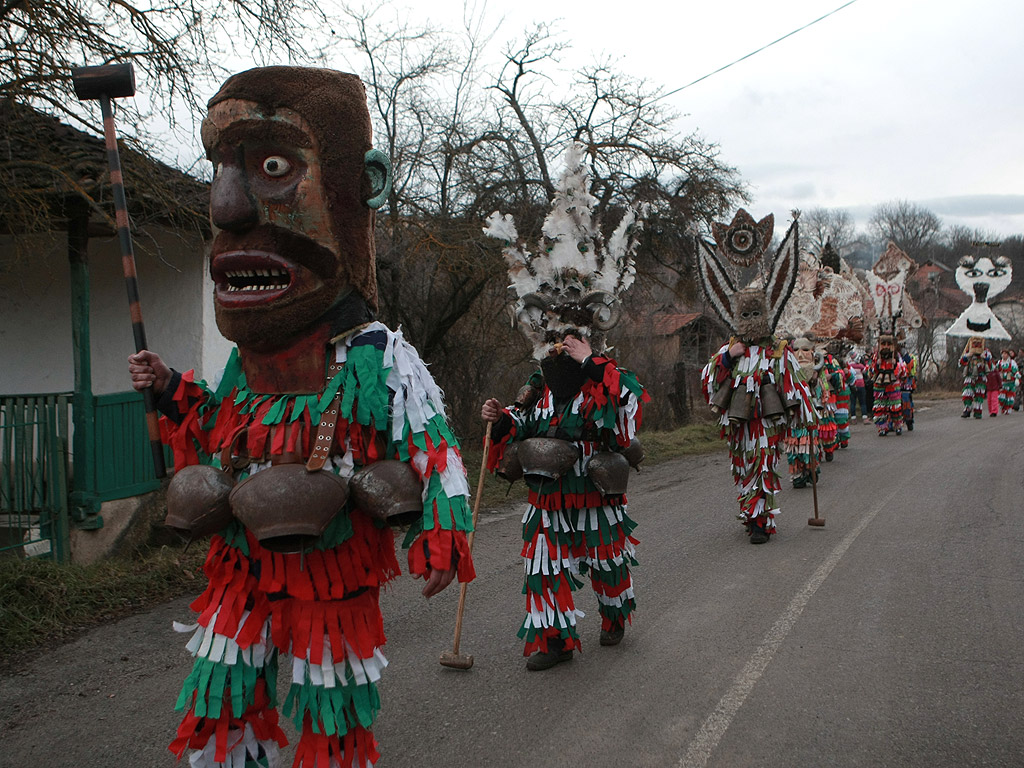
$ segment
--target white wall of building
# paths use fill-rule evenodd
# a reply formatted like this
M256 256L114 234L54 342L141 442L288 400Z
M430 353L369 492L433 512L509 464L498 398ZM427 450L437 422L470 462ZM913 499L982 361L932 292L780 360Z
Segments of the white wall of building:
M66 238L61 232L24 239L18 257L11 263L14 246L11 237L0 237L0 252L5 256L0 272L0 394L27 394L72 391L74 384L71 312L71 287ZM218 334L213 316L212 287L206 266L205 246L197 236L185 237L164 228L151 228L135 235L136 264L148 344L173 367L183 370L194 367L200 377L209 379L219 374L231 345ZM135 350L118 240L114 237L89 240L91 350L93 391L97 394L129 391L126 357Z

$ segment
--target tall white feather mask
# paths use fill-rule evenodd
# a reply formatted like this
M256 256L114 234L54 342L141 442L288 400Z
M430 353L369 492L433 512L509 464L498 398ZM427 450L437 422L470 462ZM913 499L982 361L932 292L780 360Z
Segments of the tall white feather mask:
M503 253L508 265L510 285L518 297L513 308L519 328L533 346L534 357L539 360L546 356L553 342L560 341L566 331L574 329L589 340L595 352L603 351L604 335L618 320L622 294L632 286L635 278L635 254L642 228L641 216L647 209L630 207L606 243L592 212L598 200L589 192L589 175L585 166L583 146L574 142L565 153L566 167L556 186L552 207L542 226L542 238L532 253L520 237L510 214L491 213L483 230L486 235L506 241Z

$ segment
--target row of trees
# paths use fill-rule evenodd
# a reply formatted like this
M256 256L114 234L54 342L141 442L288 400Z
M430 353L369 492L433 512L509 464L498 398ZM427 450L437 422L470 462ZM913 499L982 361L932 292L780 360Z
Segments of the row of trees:
M938 262L952 268L963 255L975 252L977 242L998 242L999 238L993 233L960 225L944 225L940 217L925 207L903 200L893 200L878 205L872 213L864 230L858 231L849 212L840 208L816 208L803 212L801 219L801 236L804 247L818 254L828 240L855 267L868 269L891 241L918 263L929 261ZM1024 268L1024 240L1020 235L1002 239L999 252Z

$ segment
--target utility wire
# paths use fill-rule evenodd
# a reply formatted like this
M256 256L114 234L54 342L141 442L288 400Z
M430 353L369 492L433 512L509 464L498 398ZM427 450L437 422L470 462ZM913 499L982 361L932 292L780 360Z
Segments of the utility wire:
M644 107L676 94L721 72L814 25L835 14L858 1L856 0L849 0L842 5L771 42L766 44L734 61L698 78L690 83L652 98L646 105L640 105L635 108L637 112ZM591 129L600 128L618 119L622 115L613 115L605 120L590 126ZM569 135L568 130L564 130L551 139L556 141ZM499 166L498 170L513 166L512 161L504 166ZM528 156L516 158L520 161L525 160Z
M818 18L747 54L738 59L715 70L681 87L658 96L651 101L656 101L676 94L755 55L833 15L839 11L857 2L857 0L849 0L849 1Z

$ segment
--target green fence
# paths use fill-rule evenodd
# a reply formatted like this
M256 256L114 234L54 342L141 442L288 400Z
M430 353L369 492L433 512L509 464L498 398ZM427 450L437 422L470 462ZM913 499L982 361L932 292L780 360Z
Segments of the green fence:
M69 557L68 472L68 430L71 394L0 396L0 554L49 557L65 563Z
M143 494L157 489L161 483L155 476L142 395L133 391L95 397L94 416L95 420L93 464L95 475L92 487L101 502ZM172 467L169 450L165 455L167 467Z

